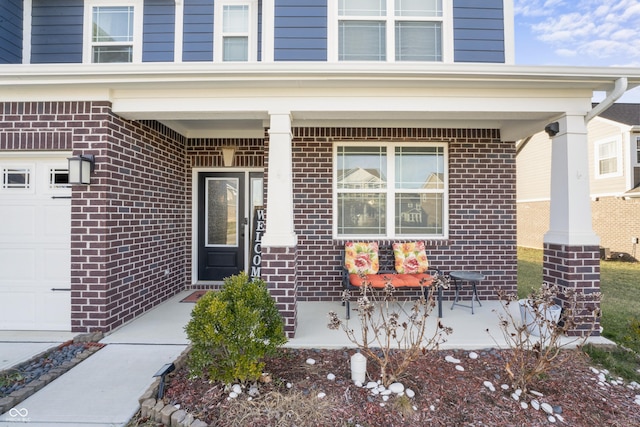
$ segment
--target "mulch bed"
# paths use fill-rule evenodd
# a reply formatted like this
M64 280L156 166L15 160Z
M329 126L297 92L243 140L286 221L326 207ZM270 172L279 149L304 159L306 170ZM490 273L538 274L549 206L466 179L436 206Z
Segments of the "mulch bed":
M402 383L416 393L413 398L392 396L385 402L365 388L355 386L350 379L349 359L355 350L281 349L278 355L267 360L265 371L269 374L270 382L258 384L260 395L249 400L246 391L234 399L229 399L229 388L205 378L191 379L187 369L179 369L169 376L165 402L177 404L201 420L216 426L250 425L255 426L412 426L420 425L443 426L546 426L552 424L547 414L530 406L532 399L552 405L555 410L555 424L573 426L640 426L640 406L633 400L640 391L625 385L599 385L588 356L576 351L563 351L561 365L530 387L544 396L523 395L521 400L528 404L526 410L512 396L513 390L502 390L500 385L509 383L505 370L505 350L488 349L476 352L479 357L471 360L468 350L430 351L410 368ZM447 354L457 358L465 371L456 370L455 365L444 360ZM491 391L483 384L489 380L497 390ZM368 375L375 375L376 367L368 365ZM316 360L312 366L306 362L309 358ZM327 374L335 374L335 379L329 380Z

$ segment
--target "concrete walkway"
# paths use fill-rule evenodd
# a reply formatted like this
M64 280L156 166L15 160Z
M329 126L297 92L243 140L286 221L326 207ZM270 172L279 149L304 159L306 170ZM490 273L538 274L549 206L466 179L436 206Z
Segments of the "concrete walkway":
M173 362L186 347L188 343L183 328L188 320L193 304L178 302L190 293L186 291L105 337L101 342L106 346L6 413L0 415L0 426L14 427L20 423L25 423L30 426L91 426L100 427L125 425L139 409L138 399L154 381L153 375L165 364ZM0 363L6 367L14 366L45 350L73 338L72 333L42 332L37 334L28 332L0 332Z
M173 362L188 345L184 327L195 304L179 302L192 292L187 291L180 294L113 332L100 341L106 346L6 413L0 415L0 426L14 427L20 423L26 423L30 426L85 426L100 427L125 425L139 409L138 400L154 380L153 376L164 364ZM469 309L460 306L452 310L450 301L444 303L442 323L455 331L440 348L475 349L506 346L498 325L497 312L503 307L496 301L483 301L472 316ZM298 326L296 336L287 343L287 347L326 348L353 347L342 331L331 330L327 328L329 310L344 316L344 309L339 302L300 302L298 306ZM16 365L47 349L73 338L74 334L54 332L0 332L0 366L5 368ZM358 317L354 312L349 323L350 328L359 329ZM611 343L603 338L590 338L592 342ZM433 315L429 320L435 330L437 319Z

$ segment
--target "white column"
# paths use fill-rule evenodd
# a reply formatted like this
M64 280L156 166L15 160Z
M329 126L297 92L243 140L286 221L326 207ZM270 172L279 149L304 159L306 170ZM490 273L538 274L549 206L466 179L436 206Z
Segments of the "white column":
M262 239L262 247L293 247L297 245L297 237L294 232L293 221L292 157L292 137L290 112L284 113L270 113L269 145L268 158L267 191L267 214L266 231Z
M588 144L586 123L583 115L567 115L558 120L560 130L552 139L550 218L550 228L543 238L545 243L573 245L599 245L599 237L593 232L589 180Z

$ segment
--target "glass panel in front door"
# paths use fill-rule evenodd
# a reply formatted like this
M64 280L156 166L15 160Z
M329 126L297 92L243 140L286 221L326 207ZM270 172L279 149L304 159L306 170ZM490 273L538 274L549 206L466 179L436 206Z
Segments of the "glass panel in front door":
M238 223L239 219L238 202L238 197L239 183L237 178L208 178L206 188L207 195L206 196L207 203L206 210L206 246L238 246Z

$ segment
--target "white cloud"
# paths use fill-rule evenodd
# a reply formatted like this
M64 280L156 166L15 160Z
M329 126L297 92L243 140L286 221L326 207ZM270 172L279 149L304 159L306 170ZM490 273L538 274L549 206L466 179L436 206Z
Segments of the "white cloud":
M521 21L521 25L527 26L538 40L548 45L559 57L586 56L592 59L622 57L629 62L640 61L640 47L637 42L640 38L640 26L636 22L640 17L640 0L619 0L612 4L606 4L601 0L515 0L514 5L516 19Z
M559 56L564 57L575 57L577 56L577 52L575 50L565 49L558 49L554 52Z

